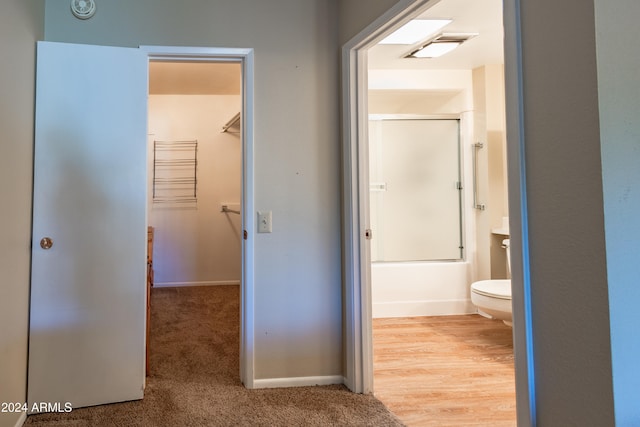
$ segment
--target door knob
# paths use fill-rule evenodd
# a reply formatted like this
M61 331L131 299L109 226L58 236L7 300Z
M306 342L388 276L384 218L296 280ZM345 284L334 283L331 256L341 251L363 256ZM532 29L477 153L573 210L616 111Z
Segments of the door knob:
M46 250L51 248L53 245L53 240L49 237L45 237L41 239L40 244L41 248Z

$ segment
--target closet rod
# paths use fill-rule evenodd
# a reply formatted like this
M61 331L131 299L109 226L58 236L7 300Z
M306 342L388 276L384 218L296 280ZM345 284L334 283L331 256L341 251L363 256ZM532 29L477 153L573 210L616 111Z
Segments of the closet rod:
M226 123L222 128L222 132L227 132L227 130L240 120L241 115L239 111L235 116Z
M234 210L229 208L228 205L222 205L221 210L221 212L226 213L231 213L240 214L242 213L238 210Z

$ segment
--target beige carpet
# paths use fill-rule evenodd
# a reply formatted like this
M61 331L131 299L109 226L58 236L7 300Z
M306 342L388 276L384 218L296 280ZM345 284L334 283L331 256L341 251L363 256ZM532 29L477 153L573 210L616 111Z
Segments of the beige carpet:
M103 426L108 427L148 426L402 426L401 422L379 401L372 396L351 393L343 385L255 390L246 390L239 380L239 295L237 286L183 288L157 288L152 291L151 347L150 370L144 400L77 409L67 414L45 414L29 416L25 425L34 426Z

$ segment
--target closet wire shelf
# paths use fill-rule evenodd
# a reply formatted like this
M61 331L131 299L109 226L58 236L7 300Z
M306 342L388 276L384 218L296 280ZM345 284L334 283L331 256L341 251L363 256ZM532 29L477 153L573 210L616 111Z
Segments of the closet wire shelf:
M197 201L197 150L198 140L178 141L159 141L155 140L153 150L153 173L152 200L154 204L164 204L195 205Z

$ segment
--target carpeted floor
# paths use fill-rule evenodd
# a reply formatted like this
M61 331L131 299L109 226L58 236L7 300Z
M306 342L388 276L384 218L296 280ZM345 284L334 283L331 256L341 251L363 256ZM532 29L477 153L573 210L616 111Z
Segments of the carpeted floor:
M152 290L152 304L150 370L144 400L77 409L67 414L44 414L29 416L25 426L89 426L112 427L143 426L357 426L402 426L401 422L379 401L372 396L351 393L343 385L328 386L249 390L239 382L239 291L237 286L182 288L156 288Z

